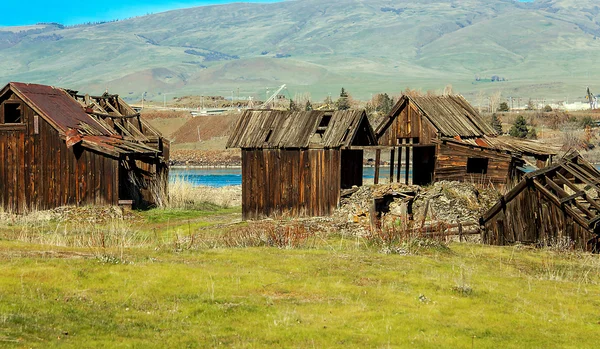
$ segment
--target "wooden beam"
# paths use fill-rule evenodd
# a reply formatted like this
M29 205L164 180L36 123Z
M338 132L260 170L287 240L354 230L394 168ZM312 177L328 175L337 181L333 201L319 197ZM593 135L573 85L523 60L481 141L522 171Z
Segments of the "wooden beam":
M396 179L397 183L400 183L401 172L402 166L402 148L399 148L398 155L397 168L398 166L396 173ZM402 140L402 145L404 145L404 140Z
M575 192L577 192L580 190L576 186L560 173L558 171L556 174L560 181L565 185ZM592 206L599 212L600 212L600 204L587 195L584 190L584 193L583 198Z
M575 199L579 197L581 197L585 195L585 193L584 191L580 191L572 195L565 197L561 199L560 200L561 203L565 203Z
M409 185L410 159L410 147L406 147L405 150L406 150L405 154L406 158L405 163L405 184ZM411 137L410 144L412 147L412 139Z
M395 148L392 148L390 151L390 168L389 179L389 183L393 183L394 177L394 170L395 152Z
M554 195L547 189L536 179L534 179L533 182L536 187L550 202L554 204L558 207L565 210L573 219L576 222L586 229L588 229L589 224L588 221L575 212L571 207L567 206L561 204L559 199Z
M379 183L380 165L381 153L381 149L377 149L376 151L375 162L375 169L374 180L374 184L378 184Z

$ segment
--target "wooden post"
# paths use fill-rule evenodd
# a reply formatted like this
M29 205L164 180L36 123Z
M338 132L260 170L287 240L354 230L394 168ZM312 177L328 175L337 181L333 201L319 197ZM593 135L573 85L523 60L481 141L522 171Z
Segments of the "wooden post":
M381 154L381 149L376 149L375 164L375 165L374 184L378 184L379 182L380 162Z
M396 177L397 182L400 183L401 177L402 159L402 147L399 148L398 157L398 165ZM404 141L404 139L402 142L403 145Z
M408 172L410 173L410 185L414 184L413 183L413 174L412 176L413 170L413 165L414 161L413 150L414 150L413 145L413 138L411 138L410 141L410 145L409 150L410 156Z
M462 223L459 222L458 225L459 241L462 242L463 242L463 228Z
M405 167L405 184L410 184L409 180L410 164L410 153L409 153L412 148L407 143L407 146L405 148L405 154L406 158ZM412 142L412 138L410 142L411 144Z
M392 148L390 152L390 168L389 179L389 183L393 183L394 179L394 168L395 152L395 148Z

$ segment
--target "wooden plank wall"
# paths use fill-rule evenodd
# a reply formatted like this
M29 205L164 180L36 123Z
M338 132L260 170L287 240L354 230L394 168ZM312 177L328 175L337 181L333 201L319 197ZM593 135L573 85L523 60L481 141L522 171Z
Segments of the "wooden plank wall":
M510 173L512 157L507 154L503 154L493 151L477 149L473 149L465 146L455 145L447 143L438 145L436 166L434 177L435 181L445 180L454 181L464 181L485 184L505 184ZM467 161L469 157L480 158L488 158L488 165L487 174L483 174L467 173Z
M35 112L23 103L22 114L24 121L19 130L11 130L5 125L0 125L0 202L5 210L21 213L29 210L48 209L64 205L105 204L118 204L118 160L76 147L68 149L56 130L41 117L37 117L37 133L35 125Z
M418 138L419 142L414 144L432 144L431 141L437 137L437 133L434 127L429 121L422 117L420 113L412 103L409 103L400 113L383 135L379 138L379 145L395 146L401 144L399 139Z
M256 219L275 216L324 216L331 215L338 205L340 197L340 151L336 149L311 149L307 150L273 149L242 149L242 207L244 219Z
M586 242L596 235L574 222L571 217L532 188L526 188L516 198L506 204L506 208L486 223L483 235L483 243L495 245L510 245L518 242L528 244L554 244L561 241L570 240L575 242L575 247L580 249L591 250Z

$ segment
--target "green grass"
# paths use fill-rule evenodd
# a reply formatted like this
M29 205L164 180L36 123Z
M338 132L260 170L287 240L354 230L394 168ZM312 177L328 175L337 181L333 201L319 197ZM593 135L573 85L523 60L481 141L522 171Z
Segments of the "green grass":
M494 247L469 244L451 244L449 249L422 249L416 256L385 255L364 243L342 239L339 235L329 236L311 248L296 249L258 248L177 248L175 244L156 246L152 242L138 247L101 249L61 247L7 240L0 231L0 347L55 347L68 348L91 347L241 347L245 348L296 347L542 348L580 348L597 346L597 334L600 329L600 260L598 256L574 252L564 253L515 247ZM215 228L234 213L227 210L210 215L202 211L193 219L190 213L168 213L183 226L188 218L214 226L216 235L226 228ZM144 225L162 229L161 223L151 223L149 219L159 212L147 212Z
M148 223L160 223L179 220L195 219L212 215L227 214L238 212L240 208L222 208L214 204L208 203L204 203L197 206L196 209L154 209L146 211L139 211L140 214L146 219Z

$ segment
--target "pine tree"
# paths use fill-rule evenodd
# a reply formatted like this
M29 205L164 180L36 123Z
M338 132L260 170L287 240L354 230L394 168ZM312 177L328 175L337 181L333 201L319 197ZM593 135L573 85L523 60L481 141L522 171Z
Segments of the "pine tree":
M500 119L496 113L493 113L492 116L491 124L493 128L498 134L502 134L503 132L502 124Z
M342 87L340 95L337 101L336 102L336 106L338 110L346 110L350 109L350 105L349 96L348 94L343 87Z
M519 115L516 119L509 132L510 136L516 137L519 138L526 138L530 132L527 126L527 122L523 115Z
M305 111L312 111L313 109L312 105L310 101L311 100L307 100L305 106Z
M298 111L299 109L297 105L296 104L293 99L290 99L290 103L289 108L290 111Z

